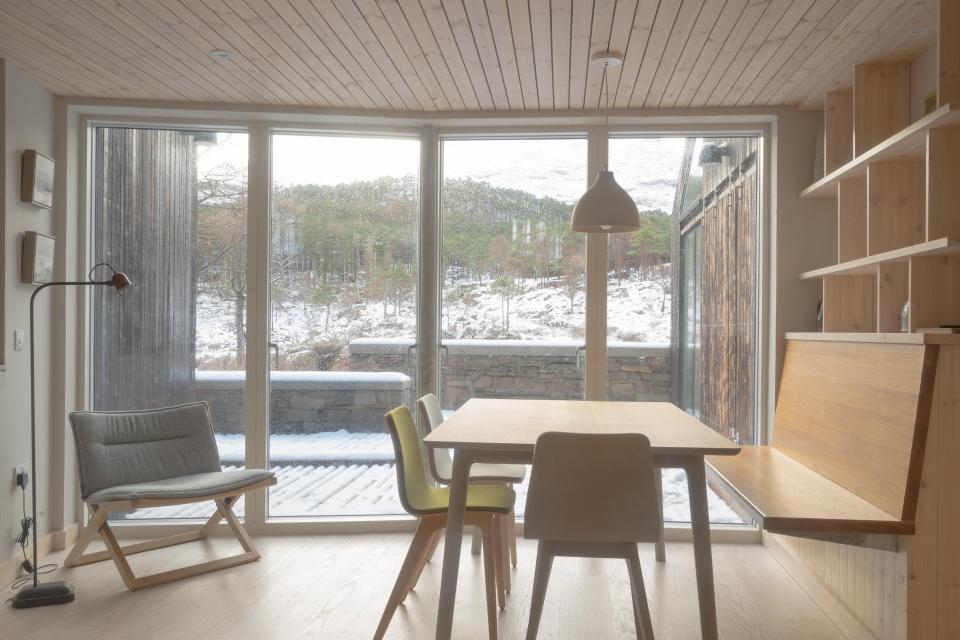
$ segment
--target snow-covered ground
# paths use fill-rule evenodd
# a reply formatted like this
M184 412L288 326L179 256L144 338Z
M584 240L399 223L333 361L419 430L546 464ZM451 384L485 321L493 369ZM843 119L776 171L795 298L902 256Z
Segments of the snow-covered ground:
M510 298L509 332L503 327L503 298L491 290L491 281L449 283L445 286L442 325L445 337L483 339L509 338L529 340L582 339L584 323L584 293L581 286L571 301L561 281L524 280L520 282L522 292ZM415 299L411 296L396 309L388 304L386 318L382 302L361 302L351 305L331 304L329 320L324 306L289 301L275 304L272 315L272 337L284 358L313 353L312 344L345 344L356 338L414 338L416 316ZM654 279L644 279L634 274L620 282L612 273L608 285L608 336L610 340L661 344L670 342L670 265L663 265ZM197 368L220 368L225 354L232 354L235 348L232 302L210 293L200 293L197 302Z
M269 491L269 515L275 517L393 515L404 514L398 498L392 443L388 434L368 433L359 434L342 431L302 435L272 435L270 439L270 466L278 475L278 486ZM689 522L689 505L685 472L666 468L663 472L664 517L667 522ZM212 507L204 502L191 505L141 510L134 515L138 518L171 518L204 517L212 513ZM225 470L236 469L242 464L244 436L217 434L217 440ZM710 489L708 499L711 523L743 523L742 519ZM522 515L525 504L528 480L517 487L517 513ZM242 512L242 503L237 510Z

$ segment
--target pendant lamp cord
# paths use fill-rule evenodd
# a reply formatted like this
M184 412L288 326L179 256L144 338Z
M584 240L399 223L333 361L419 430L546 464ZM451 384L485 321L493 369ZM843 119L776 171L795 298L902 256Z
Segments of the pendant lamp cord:
M607 80L607 70L609 65L608 61L603 63L602 82L601 89L604 96L605 106L605 124L606 134L609 138L609 86ZM603 169L604 171L608 170L608 164L606 159L607 154L606 152L603 164Z

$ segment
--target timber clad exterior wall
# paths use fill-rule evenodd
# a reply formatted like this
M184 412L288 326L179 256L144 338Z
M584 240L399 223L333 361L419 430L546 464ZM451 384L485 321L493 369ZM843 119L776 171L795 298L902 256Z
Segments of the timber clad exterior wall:
M93 262L107 262L128 274L135 285L119 294L108 288L96 287L91 298L93 346L90 356L93 385L93 406L97 411L155 407L189 401L193 395L195 299L195 253L197 216L195 154L196 134L180 131L95 127L92 149L92 186Z
M704 167L703 198L694 205L702 211L702 255L701 314L700 419L724 435L742 443L753 443L755 439L755 385L757 318L757 271L756 266L758 185L757 138L730 138L726 139L704 139L705 143L726 143L731 153L716 167Z

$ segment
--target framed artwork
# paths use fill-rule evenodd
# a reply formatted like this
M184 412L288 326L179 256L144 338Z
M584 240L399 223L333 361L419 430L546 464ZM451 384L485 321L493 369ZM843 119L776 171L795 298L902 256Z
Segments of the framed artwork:
M54 178L55 164L54 160L34 150L25 150L22 157L21 188L21 201L48 209L52 208L53 202Z
M21 282L27 284L44 284L52 281L53 277L55 244L55 238L33 231L26 231L23 238L21 273Z

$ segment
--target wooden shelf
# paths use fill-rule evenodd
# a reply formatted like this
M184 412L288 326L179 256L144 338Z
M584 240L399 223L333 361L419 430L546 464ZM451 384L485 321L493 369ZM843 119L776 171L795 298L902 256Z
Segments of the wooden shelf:
M785 332L785 339L792 340L883 343L898 344L960 344L960 334L914 332L916 333L902 333L852 332Z
M950 104L946 104L929 114L825 176L801 192L800 198L836 197L837 193L836 186L840 180L858 176L865 175L869 164L873 162L924 158L926 147L926 133L931 129L960 125L960 110L953 110Z
M960 240L948 238L939 239L881 253L806 272L800 274L800 279L813 279L838 275L856 275L873 274L878 264L894 262L906 262L910 257L953 255L960 255Z

